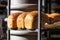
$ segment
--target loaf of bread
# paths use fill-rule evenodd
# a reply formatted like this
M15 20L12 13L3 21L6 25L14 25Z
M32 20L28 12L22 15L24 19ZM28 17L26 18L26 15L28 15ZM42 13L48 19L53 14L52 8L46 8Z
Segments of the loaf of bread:
M56 18L54 17L59 15L60 15L60 14L56 13L51 13L53 14L46 14L47 16L51 18Z
M26 15L25 20L25 28L28 29L36 29L38 26L38 11L34 11L30 12L30 13Z
M47 14L49 13L45 14L48 16L50 23L48 24L53 24L55 22L53 21L55 16L54 14Z
M60 14L53 14L55 15L53 19L55 19L51 21L54 21L54 23L56 22L60 22Z
M53 14L47 14L47 15L49 18L50 24L54 24L52 23L56 22L60 21L60 14L56 13L51 13Z
M17 17L22 13L14 13L10 15L9 14L8 21L8 28L17 28L17 21L16 23L17 19Z
M28 12L23 12L22 14L18 16L17 21L17 25L18 29L25 29L25 22L24 22L26 15Z

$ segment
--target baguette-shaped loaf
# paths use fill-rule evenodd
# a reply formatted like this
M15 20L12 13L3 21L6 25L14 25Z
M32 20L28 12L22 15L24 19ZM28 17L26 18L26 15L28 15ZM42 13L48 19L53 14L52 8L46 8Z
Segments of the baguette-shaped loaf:
M25 28L28 29L36 29L38 26L38 11L34 11L30 12L30 13L26 15L25 20Z
M28 12L23 12L22 14L18 16L17 21L17 25L18 29L25 29L25 25L24 21L25 17Z
M9 14L8 21L8 28L17 28L17 21L16 23L17 19L17 17L22 13L14 13L10 15Z

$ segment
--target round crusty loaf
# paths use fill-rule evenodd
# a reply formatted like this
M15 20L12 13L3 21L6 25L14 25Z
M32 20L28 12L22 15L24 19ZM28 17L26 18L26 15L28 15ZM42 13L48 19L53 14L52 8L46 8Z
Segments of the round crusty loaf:
M17 17L22 13L14 13L10 15L9 14L8 21L8 28L17 28L17 22L16 24Z

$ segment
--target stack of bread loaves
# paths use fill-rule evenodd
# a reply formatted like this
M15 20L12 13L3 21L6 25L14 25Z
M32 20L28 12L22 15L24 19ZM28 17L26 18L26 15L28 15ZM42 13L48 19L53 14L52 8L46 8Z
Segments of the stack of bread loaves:
M34 10L35 11L27 12L16 13L9 15L8 20L8 28L12 28L15 29L13 28L24 29L37 29L38 25L38 11Z

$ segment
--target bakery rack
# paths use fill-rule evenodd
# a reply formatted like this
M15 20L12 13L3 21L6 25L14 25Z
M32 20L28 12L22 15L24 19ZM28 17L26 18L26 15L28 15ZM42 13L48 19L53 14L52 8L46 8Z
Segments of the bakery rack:
M52 29L54 28L50 29L45 29L41 28L41 32L44 32L42 31L46 32L47 40L56 40L55 38L57 38L57 40L59 40L60 40L60 28L56 28ZM52 10L51 5L52 3L56 3L57 2L53 2L56 0L52 1L53 0L45 0L44 10L45 8L44 12L47 13L51 13ZM50 4L49 5L49 6L46 5Z
M21 35L26 35L26 33L28 33L27 36L29 33L32 33L32 35L30 35L31 37L32 35L34 36L34 35L37 35L37 39L34 40L40 40L40 22L39 22L40 20L39 18L40 18L40 11L38 11L38 29L35 30L28 30L27 28L26 30L21 30L21 29L18 29L18 30L13 30L13 29L10 29L8 28L8 30L7 30L7 40L10 40L10 35L18 35L18 36L21 36ZM21 9L11 9L10 6L11 3L10 2L11 2L11 0L8 0L8 11L7 14L9 16L10 15L10 12L11 10L21 10L21 11L25 11ZM41 2L41 0L38 0L38 3L37 6L39 6L38 8L38 10L40 10L40 2ZM20 35L21 32L23 32L22 34ZM25 33L24 32L25 32ZM33 32L33 33L32 33Z

